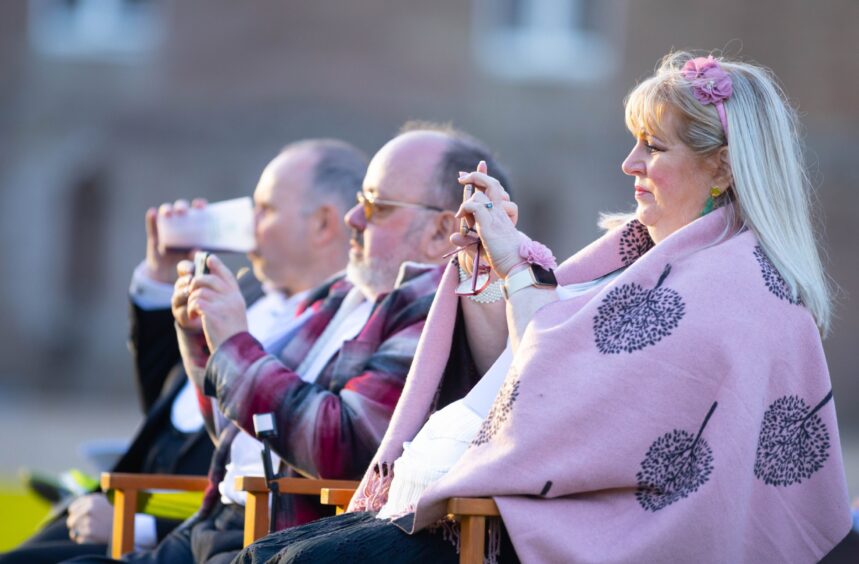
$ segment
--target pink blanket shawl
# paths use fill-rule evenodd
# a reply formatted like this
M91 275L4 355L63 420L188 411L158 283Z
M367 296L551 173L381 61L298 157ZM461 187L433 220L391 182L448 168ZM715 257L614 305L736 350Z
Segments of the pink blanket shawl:
M429 487L418 503L412 529L427 527L443 517L447 497L494 497L519 557L525 562L809 562L822 558L850 529L849 505L831 385L819 335L810 313L792 298L787 287L749 230L715 244L724 226L724 215L718 210L686 226L652 249L644 227L634 221L605 235L566 261L556 272L561 284L590 280L628 264L626 271L606 286L579 297L542 307L529 325L501 390L475 441L448 475ZM449 268L437 295L400 403L374 461L389 467L424 423L448 356L456 308L455 273ZM371 465L350 509L378 509L385 500L387 482Z

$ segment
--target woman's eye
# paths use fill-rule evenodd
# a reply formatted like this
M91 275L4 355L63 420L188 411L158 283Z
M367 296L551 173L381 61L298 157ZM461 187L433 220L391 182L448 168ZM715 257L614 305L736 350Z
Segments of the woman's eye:
M649 153L658 152L662 150L658 147L650 143L643 139L643 143L647 152Z

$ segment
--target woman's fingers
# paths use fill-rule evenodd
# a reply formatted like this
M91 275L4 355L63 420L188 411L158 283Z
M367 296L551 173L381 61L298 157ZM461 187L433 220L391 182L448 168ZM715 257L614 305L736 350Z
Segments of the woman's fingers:
M478 239L475 234L463 235L460 233L454 233L449 237L450 242L457 247L467 248L468 247L475 247Z
M500 204L511 221L513 225L517 225L518 221L518 205L511 201L502 201Z
M490 200L495 201L509 201L510 197L498 180L486 173L476 171L466 174L458 179L460 184L472 184L478 190L486 193Z
M481 236L481 226L485 227L487 221L503 221L500 216L506 216L512 221L511 212L518 218L518 207L510 202L502 201L497 202L491 201L489 197L483 192L477 191L470 199L462 204L457 213L457 217L464 217L468 214L475 218L477 234ZM505 204L512 204L511 208Z

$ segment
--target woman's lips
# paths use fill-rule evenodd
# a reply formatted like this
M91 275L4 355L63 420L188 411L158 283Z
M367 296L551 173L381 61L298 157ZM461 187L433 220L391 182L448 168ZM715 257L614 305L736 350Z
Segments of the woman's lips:
M650 192L642 187L637 185L633 188L635 188L635 196L637 197L641 196L645 194L650 194Z

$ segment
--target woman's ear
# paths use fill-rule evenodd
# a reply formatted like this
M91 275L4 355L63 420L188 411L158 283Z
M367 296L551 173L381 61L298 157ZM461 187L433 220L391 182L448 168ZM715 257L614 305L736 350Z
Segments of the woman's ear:
M729 156L729 149L726 145L717 150L716 171L714 180L714 184L725 190L733 186L733 179Z

